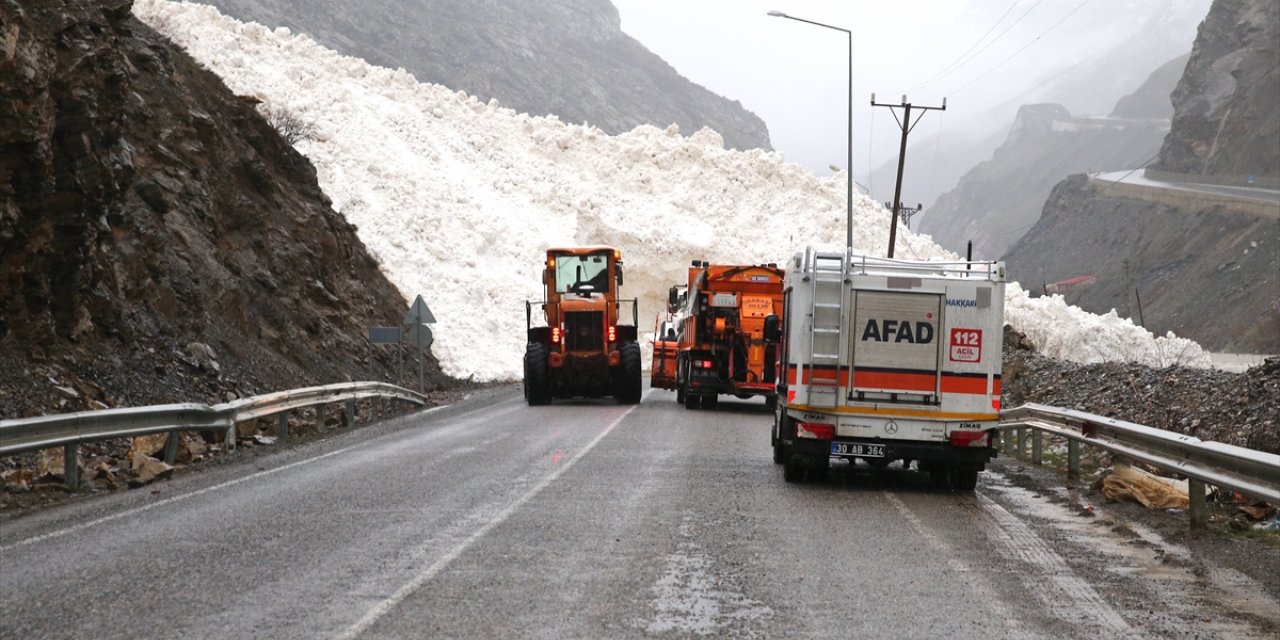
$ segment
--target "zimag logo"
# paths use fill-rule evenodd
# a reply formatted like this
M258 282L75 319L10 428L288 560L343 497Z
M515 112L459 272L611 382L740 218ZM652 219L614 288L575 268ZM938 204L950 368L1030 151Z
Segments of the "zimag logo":
M934 328L931 323L922 321L878 320L872 319L867 321L861 336L861 341L892 342L904 342L916 344L927 344L933 341L934 335Z

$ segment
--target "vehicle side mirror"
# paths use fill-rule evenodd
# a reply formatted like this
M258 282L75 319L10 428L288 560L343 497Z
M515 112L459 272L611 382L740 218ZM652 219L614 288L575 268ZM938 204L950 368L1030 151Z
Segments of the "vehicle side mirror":
M764 318L764 337L766 341L775 343L780 341L781 337L781 330L778 316L774 314L770 314Z
M622 286L624 283L624 276L623 269L621 264L615 264L615 268L616 278L618 286Z
M677 288L673 286L669 289L668 302L668 306L669 310L674 310L679 303L679 296Z

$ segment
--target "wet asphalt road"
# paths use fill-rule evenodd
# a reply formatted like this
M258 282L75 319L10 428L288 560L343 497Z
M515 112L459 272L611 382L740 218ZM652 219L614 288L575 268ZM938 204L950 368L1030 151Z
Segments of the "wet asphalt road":
M526 408L518 389L504 388L444 409L407 416L238 464L204 470L141 490L71 504L7 523L0 530L0 638L55 637L187 638L624 637L1046 637L1266 637L1280 625L1265 612L1271 601L1224 597L1222 583L1249 588L1230 574L1215 582L1190 570L1143 568L1168 556L1158 540L1136 546L1116 539L1113 557L1100 557L1091 531L1076 536L1070 510L1047 508L994 472L983 474L976 495L934 491L919 473L840 467L826 485L787 485L768 454L770 415L760 401L722 401L718 412L687 411L667 392L653 391L635 408L594 400Z

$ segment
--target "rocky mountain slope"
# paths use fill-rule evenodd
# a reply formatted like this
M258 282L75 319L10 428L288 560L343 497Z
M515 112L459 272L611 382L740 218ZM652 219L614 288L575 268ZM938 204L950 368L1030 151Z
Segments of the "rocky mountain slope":
M1137 90L1119 100L1110 114L1111 118L1140 119L1172 119L1174 111L1170 95L1171 88L1176 87L1185 69L1190 56L1189 53L1173 59L1163 65L1150 75Z
M366 326L396 323L408 304L383 276L348 222L333 210L317 185L314 168L260 116L252 100L233 95L218 78L130 15L130 0L52 0L36 3L0 2L0 418L84 409L180 401L220 402L230 397L321 383L390 375L390 356L367 363ZM434 383L444 382L432 363Z
M1280 238L1276 232L1277 218L1232 209L1229 203L1207 208L1145 201L1122 195L1079 174L1056 185L1037 224L1005 257L1010 277L1029 283L1051 282L1079 275L1096 276L1094 284L1067 294L1069 302L1099 314L1114 309L1138 322L1140 302L1143 325L1159 335L1169 331L1194 340L1212 351L1280 354L1280 311L1276 307L1280 283Z
M708 126L721 134L730 149L771 148L765 122L735 101L728 100L684 78L672 67L621 30L619 13L609 0L532 0L517 2L458 0L395 0L373 3L321 0L209 0L227 15L308 34L324 46L380 66L405 68L421 81L441 84L534 115L553 114L570 123L589 122L612 135L646 123L664 128L674 122L687 134Z
M943 194L922 219L918 228L944 246L963 254L967 241L974 241L974 256L992 259L1000 257L1035 223L1053 186L1067 175L1088 170L1133 168L1151 159L1168 129L1168 121L1152 115L1128 106L1133 119L1107 118L1077 118L1057 103L1022 106L1005 142L992 155L991 159L969 170L953 190ZM1125 105L1136 105L1147 94L1169 93L1177 79L1156 73L1136 94L1121 101ZM1165 79L1165 87L1153 86Z
M1172 131L1165 141L1154 169L1178 173L1233 178L1243 183L1251 176L1268 180L1271 188L1280 188L1280 64L1280 4L1274 0L1216 0L1201 27L1186 69L1172 97L1176 111Z
M1171 330L1212 350L1280 353L1280 240L1275 229L1280 210L1265 210L1224 199L1209 205L1183 198L1158 198L1129 194L1076 176L1056 186L1037 225L1005 256L1012 278L1043 272L1045 282L1083 274L1096 276L1096 284L1073 295L1071 301L1094 313L1113 309L1137 319L1139 299L1146 326L1158 333ZM1269 179L1280 170L1280 105L1274 98L1280 94L1280 6L1271 0L1216 0L1203 24L1173 99L1175 111L1171 130L1163 145L1158 166L1167 171L1189 174L1184 179L1212 181L1255 166L1260 179Z

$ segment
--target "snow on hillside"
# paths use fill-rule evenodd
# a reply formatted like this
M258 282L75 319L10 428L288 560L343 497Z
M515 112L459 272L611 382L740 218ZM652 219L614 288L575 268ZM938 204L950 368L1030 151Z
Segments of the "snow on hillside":
M649 330L671 284L682 281L692 258L731 263L781 262L807 245L840 251L845 241L844 179L819 177L771 152L725 150L719 135L707 129L685 136L676 130L646 126L612 137L593 127L519 113L438 85L418 83L407 71L382 68L327 50L306 37L234 20L205 5L154 0L136 0L133 12L219 75L236 94L256 96L271 108L286 109L316 127L315 136L296 145L317 167L320 184L408 299L422 293L436 315L434 352L447 374L484 380L519 378L525 341L524 300L540 300L540 273L547 246L605 244L621 248L627 276L623 295L640 299L640 329ZM1049 355L1082 362L1122 359L1160 366L1173 361L1209 366L1199 345L1170 336L1159 339L1125 319L1086 313L1055 298L1031 299L1017 284L1009 284L1006 319ZM884 256L890 217L877 203L855 194L855 251ZM957 260L927 238L899 229L898 258ZM394 324L399 318L369 318L369 325Z

